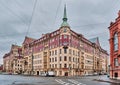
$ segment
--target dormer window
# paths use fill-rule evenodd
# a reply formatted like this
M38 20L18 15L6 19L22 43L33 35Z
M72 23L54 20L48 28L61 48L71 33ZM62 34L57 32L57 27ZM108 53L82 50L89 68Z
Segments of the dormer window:
M64 28L64 32L67 32L67 28Z
M67 35L64 35L64 39L67 39Z
M117 51L118 49L118 37L117 33L115 33L114 38L114 51Z

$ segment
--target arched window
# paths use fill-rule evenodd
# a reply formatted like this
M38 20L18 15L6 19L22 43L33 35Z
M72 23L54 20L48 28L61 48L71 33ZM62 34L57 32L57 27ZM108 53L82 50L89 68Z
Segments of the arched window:
M114 51L118 50L118 37L117 33L115 33L114 38Z

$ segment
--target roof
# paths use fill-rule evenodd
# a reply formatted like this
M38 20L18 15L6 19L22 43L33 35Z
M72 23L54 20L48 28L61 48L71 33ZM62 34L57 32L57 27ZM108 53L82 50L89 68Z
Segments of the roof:
M99 46L100 46L99 39L98 37L94 37L96 38L88 39L93 43L94 43Z
M67 22L68 19L67 19L66 6L65 4L64 8L64 12L63 19L63 24L62 22L61 27L64 26L68 26L69 28L69 24Z
M27 35L24 40L23 44L26 44L31 42L35 40L36 40L36 39L28 37Z

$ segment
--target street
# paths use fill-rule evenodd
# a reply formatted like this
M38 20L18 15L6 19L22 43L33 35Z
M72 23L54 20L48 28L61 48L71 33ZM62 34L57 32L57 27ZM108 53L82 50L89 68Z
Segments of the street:
M78 77L48 77L32 76L28 76L12 75L0 75L0 85L118 85L114 83L105 82L97 81L95 79L110 80L105 76L107 75L98 76L94 76Z

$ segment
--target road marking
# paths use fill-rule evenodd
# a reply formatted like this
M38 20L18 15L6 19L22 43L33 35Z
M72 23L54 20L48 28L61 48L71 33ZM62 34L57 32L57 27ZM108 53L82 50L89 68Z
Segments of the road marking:
M65 82L60 79L56 79L54 80L63 85L71 85L69 83Z
M84 84L72 79L69 79L67 80L75 84L76 85L87 85L85 84Z

